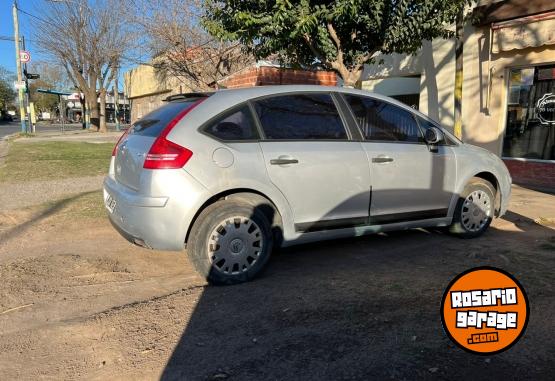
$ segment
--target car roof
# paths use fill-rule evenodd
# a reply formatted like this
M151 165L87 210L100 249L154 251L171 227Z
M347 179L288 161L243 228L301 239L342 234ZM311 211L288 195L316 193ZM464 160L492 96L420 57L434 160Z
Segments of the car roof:
M237 105L256 98L267 96L291 93L304 92L332 92L357 95L370 97L388 102L434 123L434 124L441 125L432 119L418 110L411 107L393 98L369 91L351 88L334 86L306 85L273 85L269 86L258 86L245 88L229 89L223 89L212 92L202 93L189 93L193 96L206 98L205 106L210 108L213 116ZM190 118L198 113L204 115L206 111L196 110L190 114ZM451 137L459 141L448 129L442 129ZM201 118L199 114L199 119L204 119L206 115Z
M425 115L405 104L392 98L373 92L351 88L331 86L309 85L273 85L271 86L258 86L246 88L228 89L219 90L211 94L210 98L217 98L218 102L224 102L230 105L240 103L254 98L297 92L334 92L357 95L368 96L378 99L383 100L420 115L427 119L430 119Z

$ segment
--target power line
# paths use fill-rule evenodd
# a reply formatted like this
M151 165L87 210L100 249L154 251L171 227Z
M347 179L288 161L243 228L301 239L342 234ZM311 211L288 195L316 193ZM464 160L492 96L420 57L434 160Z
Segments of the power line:
M55 27L59 27L47 20L43 19L42 18L32 14L18 7L17 6L17 10L22 13L26 15L36 19L44 23L51 25Z

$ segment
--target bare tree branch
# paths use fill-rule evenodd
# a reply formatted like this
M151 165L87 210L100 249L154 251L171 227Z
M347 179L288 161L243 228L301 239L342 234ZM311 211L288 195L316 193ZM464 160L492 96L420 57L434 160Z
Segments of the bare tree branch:
M236 42L227 42L219 41L207 33L200 24L200 17L202 9L202 0L131 0L133 5L138 11L129 21L137 25L148 38L147 48L153 58L152 65L162 80L169 78L175 78L189 88L204 90L214 86L221 79L253 63L255 59L246 52L242 45Z
M124 2L116 0L77 0L69 2L46 2L42 4L40 10L42 22L36 29L35 38L44 54L52 60L57 62L66 69L68 75L85 96L86 101L91 111L91 123L101 131L107 130L104 115L106 110L98 110L97 96L101 96L101 108L106 104L104 98L107 89L114 78L116 68L120 66L124 52L128 52L132 42L132 36L126 24L122 22L128 11Z

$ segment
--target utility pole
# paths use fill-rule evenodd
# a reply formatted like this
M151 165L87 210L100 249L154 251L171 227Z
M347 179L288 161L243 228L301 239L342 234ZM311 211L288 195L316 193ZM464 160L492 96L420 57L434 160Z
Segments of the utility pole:
M17 74L18 84L21 84L22 80L22 76L20 56L20 43L19 34L18 13L17 4L15 0L14 0L12 9L13 11L14 35L16 56L16 60ZM25 119L25 110L23 97L23 93L24 89L20 87L18 89L18 98L20 111L21 127L21 132L23 133L27 132L26 124Z

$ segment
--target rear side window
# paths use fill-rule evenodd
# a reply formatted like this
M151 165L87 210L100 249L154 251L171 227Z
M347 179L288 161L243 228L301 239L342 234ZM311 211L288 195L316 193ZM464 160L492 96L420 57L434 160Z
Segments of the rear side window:
M227 141L256 140L259 138L257 130L253 121L249 106L244 106L239 109L236 109L226 114L215 122L211 122L208 126L203 129L205 133L221 140Z
M418 126L414 118L411 113L403 109L392 104L368 97L345 95L345 99L351 108L359 126L366 140L379 141L408 142L424 142Z
M278 140L347 140L347 134L332 98L329 94L317 93L286 95L262 99L255 102L255 109L267 139Z
M182 102L169 102L146 115L134 123L130 132L130 134L153 137L158 137L167 124L171 122L180 112L194 104L199 99L197 98Z

